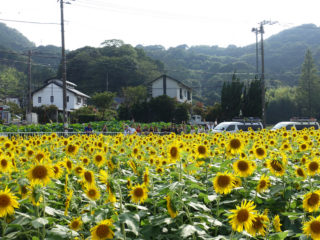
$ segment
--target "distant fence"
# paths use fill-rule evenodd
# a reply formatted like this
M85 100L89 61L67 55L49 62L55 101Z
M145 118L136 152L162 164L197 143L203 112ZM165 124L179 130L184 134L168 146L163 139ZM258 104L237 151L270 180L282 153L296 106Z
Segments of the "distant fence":
M97 135L114 136L119 134L122 132L93 132L89 133L81 132L0 132L0 136L4 136L10 138L14 136L16 137L17 136L27 137L34 136L51 135L53 133L57 134L59 136L63 136L68 137L74 135ZM170 134L171 133L165 132L153 132L153 134L162 135ZM148 133L144 134L144 133L140 134L137 135L148 135Z

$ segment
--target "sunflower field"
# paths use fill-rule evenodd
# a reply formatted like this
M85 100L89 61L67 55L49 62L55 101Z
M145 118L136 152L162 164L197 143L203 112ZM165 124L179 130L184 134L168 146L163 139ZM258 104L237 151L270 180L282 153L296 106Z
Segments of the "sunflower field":
M75 135L68 137L59 137L55 134L29 137L0 137L0 231L1 239L29 239L33 240L88 239L96 240L113 239L284 239L320 239L320 176L320 131L312 129L297 131L281 130L271 131L207 134L155 135L151 134L144 136L119 134L115 136L92 135Z

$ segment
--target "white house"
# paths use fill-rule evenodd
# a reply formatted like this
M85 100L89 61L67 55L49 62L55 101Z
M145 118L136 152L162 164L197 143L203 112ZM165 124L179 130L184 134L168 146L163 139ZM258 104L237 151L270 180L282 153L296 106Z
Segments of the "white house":
M59 79L50 79L45 82L45 85L38 89L32 92L32 99L34 107L38 107L44 105L53 105L57 106L59 110L63 111L63 81ZM77 85L68 81L66 82L67 86L67 111L72 111L79 108L87 105L87 99L91 97L75 89Z
M150 96L154 98L162 95L166 95L170 97L175 98L179 102L183 102L192 103L192 88L190 87L178 80L166 75L161 75L161 76L157 78L150 82L148 88Z

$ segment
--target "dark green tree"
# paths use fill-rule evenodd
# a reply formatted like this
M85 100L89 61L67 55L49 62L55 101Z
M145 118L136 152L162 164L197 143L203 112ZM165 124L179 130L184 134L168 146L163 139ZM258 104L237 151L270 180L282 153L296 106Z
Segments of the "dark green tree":
M262 107L261 90L262 92L261 85L261 79L260 81L257 77L252 81L250 82L248 86L244 89L243 98L242 112L244 117L260 117L261 119L262 111Z
M178 104L175 111L174 117L175 123L179 123L186 122L189 120L189 106L185 103L181 103L183 104Z
M308 49L306 53L304 62L302 66L301 73L298 86L297 91L298 102L301 109L301 113L310 117L315 116L319 107L320 95L319 96L320 85L319 78L317 74L317 69L313 59L311 51Z
M230 82L225 82L222 89L221 94L221 108L223 117L225 120L229 120L235 117L239 116L241 108L241 102L243 87L243 83L241 83L239 77L238 79L235 73L234 73L232 77L232 81Z
M149 105L151 119L149 120L153 121L157 121L170 122L173 120L175 111L176 109L176 100L167 96L168 95L162 95L157 97L150 100Z

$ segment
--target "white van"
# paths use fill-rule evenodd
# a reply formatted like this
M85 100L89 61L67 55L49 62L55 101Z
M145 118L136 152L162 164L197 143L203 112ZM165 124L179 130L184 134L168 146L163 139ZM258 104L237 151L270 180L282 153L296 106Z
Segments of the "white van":
M305 128L309 128L314 127L315 130L319 129L319 123L315 120L317 119L292 119L297 121L286 121L277 123L271 130L275 130L279 129L284 128L287 130L291 130L292 126L293 127L297 130L301 130Z
M214 133L226 131L229 132L236 132L240 130L244 131L248 131L249 130L249 126L252 130L257 131L263 129L263 126L261 122L239 122L233 121L231 122L223 122L217 125L212 131Z

